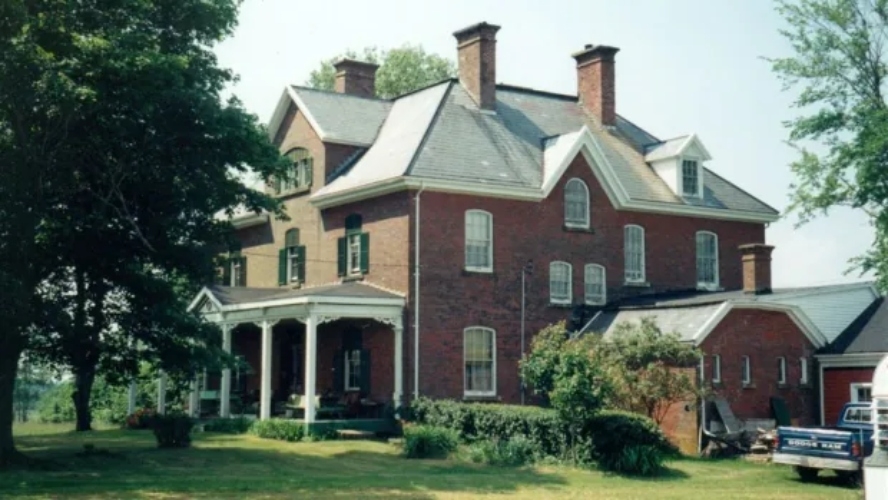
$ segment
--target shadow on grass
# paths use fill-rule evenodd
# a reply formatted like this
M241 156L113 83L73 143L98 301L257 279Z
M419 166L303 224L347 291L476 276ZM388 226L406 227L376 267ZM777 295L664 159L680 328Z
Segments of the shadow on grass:
M337 441L310 443L286 443L245 436L197 434L192 449L158 450L150 433L141 431L96 431L89 433L26 436L19 440L22 449L37 459L50 460L57 465L52 471L11 471L0 475L0 490L5 498L29 496L108 498L154 496L177 498L208 498L257 496L296 498L396 498L429 499L442 492L473 494L509 494L523 487L555 488L566 484L560 476L527 469L504 475L503 469L441 460L408 460L398 456L392 445L377 442ZM84 453L84 444L93 444L95 453Z
M654 475L647 476L633 475L621 473L605 471L601 470L602 474L608 477L618 477L630 480L644 482L668 482L681 481L690 479L690 475L684 471L669 467L667 463L662 470Z

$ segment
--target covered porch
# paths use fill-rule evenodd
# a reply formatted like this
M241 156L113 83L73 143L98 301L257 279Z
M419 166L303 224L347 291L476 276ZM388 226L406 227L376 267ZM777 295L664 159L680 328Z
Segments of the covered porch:
M216 286L204 288L192 302L190 309L200 312L207 320L219 324L223 334L223 348L238 359L237 368L203 374L193 383L189 406L193 415L201 417L243 415L266 419L274 417L301 419L308 425L346 421L391 420L402 404L403 386L403 330L402 321L405 299L397 294L368 285L355 282L291 290Z

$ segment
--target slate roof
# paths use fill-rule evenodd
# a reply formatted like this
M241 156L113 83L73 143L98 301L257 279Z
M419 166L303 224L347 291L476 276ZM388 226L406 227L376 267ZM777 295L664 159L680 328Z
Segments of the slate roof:
M361 298L403 299L402 296L366 284L353 282L310 287L293 290L284 290L276 288L232 287L214 285L207 288L222 305L228 305L259 302L304 297L338 297Z
M611 311L603 311L596 315L579 333L587 333L591 332L603 334L606 338L612 336L618 325L625 322L637 324L644 318L651 318L655 320L659 328L665 333L677 333L683 341L692 342L708 320L721 307L721 303L700 306L642 309L634 309Z
M864 338L863 323L855 329L854 325L860 322L875 301L881 302L881 298L874 295L870 281L861 283L775 289L771 293L758 295L746 294L741 290L721 292L680 291L628 298L610 304L582 328L579 333L602 333L606 336L613 334L616 325L625 322L636 323L645 317L654 317L662 331L679 333L684 341L692 341L703 325L709 321L724 304L734 302L789 305L797 307L820 332L827 343L831 345L849 344L858 337ZM886 332L888 327L888 310L886 310L881 332ZM860 340L856 345L868 347L871 340ZM886 349L888 353L888 335L882 334L885 338ZM873 321L882 318L873 316ZM878 336L874 333L867 338Z
M875 301L832 343L820 352L824 354L847 354L888 352L888 304L882 296Z
M362 145L371 145L392 107L391 101L319 90L298 86L291 86L291 90L303 103L327 139L340 141Z
M456 80L447 80L390 101L362 98L338 93L291 87L328 138L369 145L367 152L312 196L319 197L390 179L408 177L517 188L542 189L545 170L551 169L545 151L556 137L576 133L587 127L613 170L622 189L631 200L669 204L693 205L777 216L776 210L708 169L704 171L704 195L702 199L678 197L645 161L646 150L662 141L619 115L614 129L600 127L588 116L575 97L547 93L506 85L498 85L496 113L481 110Z

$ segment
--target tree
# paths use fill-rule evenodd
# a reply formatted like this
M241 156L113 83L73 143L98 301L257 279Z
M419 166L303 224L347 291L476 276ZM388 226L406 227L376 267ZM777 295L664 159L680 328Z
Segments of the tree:
M235 77L218 66L211 46L231 33L236 23L237 0L34 2L11 0L0 3L0 171L0 284L5 293L0 305L0 458L0 465L20 459L11 436L12 393L19 357L26 348L36 356L66 361L82 372L82 398L88 399L97 363L119 378L135 372L139 355L156 359L163 368L193 370L191 354L204 361L212 354L216 329L183 312L181 290L210 279L213 257L231 230L230 223L215 216L241 205L285 216L278 201L244 186L239 177L253 171L265 180L282 173L286 162L268 140L256 117L245 112L236 98L223 103L219 94Z
M792 46L793 56L770 59L772 69L783 82L785 90L800 90L792 105L802 113L785 124L789 131L789 142L799 153L799 158L790 165L796 179L792 187L790 211L797 212L799 226L835 207L843 206L864 211L875 230L875 241L871 248L852 261L852 268L862 272L874 271L881 289L888 288L888 153L888 110L883 93L886 73L885 44L888 33L888 0L778 0L777 9L789 26L779 31Z
M312 71L306 85L316 89L333 90L335 77L334 63L343 58L355 59L380 65L376 78L376 96L387 99L396 97L452 77L456 74L456 68L453 62L438 55L427 53L421 46L406 44L400 47L388 50L381 50L375 47L366 47L360 55L355 50L348 50L339 56L323 61L318 69Z
M601 352L616 380L614 394L610 404L617 408L644 414L660 425L674 404L695 398L699 395L694 368L703 354L692 345L681 341L677 334L663 333L652 318L644 318L636 324L626 322L617 325L609 342L603 344Z

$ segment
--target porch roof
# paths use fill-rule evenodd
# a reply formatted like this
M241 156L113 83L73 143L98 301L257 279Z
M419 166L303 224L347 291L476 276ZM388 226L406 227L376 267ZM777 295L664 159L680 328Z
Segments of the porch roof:
M344 300L353 299L391 299L399 302L403 305L404 298L397 294L369 285L357 282L342 283L296 289L241 287L231 287L214 285L206 288L221 305L227 305L253 303L310 297L338 298Z
M269 320L294 319L304 322L305 318L313 316L321 323L341 318L356 317L368 317L392 324L400 323L406 300L402 295L360 282L342 283L296 289L211 286L203 288L189 306L189 311L198 311L208 320L218 323L234 324Z

